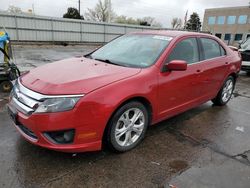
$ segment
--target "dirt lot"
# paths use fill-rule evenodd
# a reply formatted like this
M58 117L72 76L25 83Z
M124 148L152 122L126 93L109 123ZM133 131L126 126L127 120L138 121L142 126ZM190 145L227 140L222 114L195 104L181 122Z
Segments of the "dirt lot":
M137 148L127 153L121 154L114 154L107 151L88 153L83 153L75 155L56 152L34 146L25 141L16 131L7 114L5 105L7 101L7 95L0 94L0 187L99 187L169 187L173 185L179 188L209 188L213 187L224 188L248 188L250 184L250 91L250 78L241 72L232 101L226 107L216 107L210 102L149 128L144 142ZM14 47L14 53L17 64L23 71L57 60L86 53L92 50L96 46L76 46L60 47L28 46L22 47Z

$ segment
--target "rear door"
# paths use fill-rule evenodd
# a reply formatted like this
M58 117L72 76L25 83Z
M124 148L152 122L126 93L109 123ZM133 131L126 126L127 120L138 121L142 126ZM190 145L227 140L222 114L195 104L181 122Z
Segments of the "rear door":
M217 93L222 84L223 81L228 71L229 65L230 60L228 58L226 54L226 52L222 45L221 45L215 40L211 38L208 38L202 37L198 39L201 46L202 51L201 56L202 60L201 63L203 67L203 71L202 75L203 85L201 89L201 95L205 98L203 99L214 97Z
M202 90L202 82L201 77L203 68L200 62L199 48L197 40L194 36L191 38L185 38L178 42L170 53L166 60L165 64L166 64L173 60L183 60L187 62L188 66L186 71L168 71L160 73L159 77L158 102L159 118L165 118L179 113L196 105L199 103L200 93L201 88Z

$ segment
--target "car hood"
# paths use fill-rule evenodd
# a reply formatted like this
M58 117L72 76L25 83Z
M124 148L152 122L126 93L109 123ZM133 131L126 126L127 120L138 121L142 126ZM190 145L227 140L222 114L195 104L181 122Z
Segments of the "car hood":
M92 91L117 81L130 77L139 73L141 69L125 67L109 64L102 62L82 57L78 58L73 58L59 61L52 63L47 64L32 70L27 73L20 78L21 83L26 87L34 91L44 94L49 94L53 95L60 94L86 94Z

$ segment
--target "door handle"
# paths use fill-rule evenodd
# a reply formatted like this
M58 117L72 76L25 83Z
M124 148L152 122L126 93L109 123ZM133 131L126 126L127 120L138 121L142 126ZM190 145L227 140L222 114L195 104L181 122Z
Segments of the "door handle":
M197 73L201 73L202 71L199 69L196 70Z
M230 62L225 62L226 65L230 64L228 63Z

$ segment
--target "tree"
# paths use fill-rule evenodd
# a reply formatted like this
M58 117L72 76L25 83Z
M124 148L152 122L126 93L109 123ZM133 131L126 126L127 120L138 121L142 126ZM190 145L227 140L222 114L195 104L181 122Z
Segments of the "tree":
M162 27L161 23L158 22L154 19L156 18L150 17L145 17L141 19L138 19L138 20L141 26L142 25L149 26L158 27Z
M96 5L94 9L88 9L88 11L89 12L85 13L85 18L88 20L102 22L108 22L110 16L110 21L114 21L116 15L114 11L113 12L112 5L108 3L111 1L107 0L99 0L99 1Z
M198 14L195 12L191 15L190 16L190 17L186 24L185 29L190 30L196 31L200 31L201 25L200 19Z
M177 18L173 18L171 24L173 29L180 29L182 26L182 20L181 19L176 17Z
M17 13L23 13L23 10L22 12L21 8L11 5L8 7L8 11L7 9L8 12L16 14Z
M66 12L63 16L63 18L78 19L84 19L80 14L78 10L78 9L71 7L70 6L67 10L67 14Z
M114 21L116 23L126 24L139 25L138 20L135 19L131 17L127 17L123 15L119 16L117 16Z
M157 22L153 17L147 17L135 19L131 17L127 17L123 15L119 16L117 16L114 21L114 22L118 23L127 24L138 25L151 26L158 27L162 27L161 23Z

